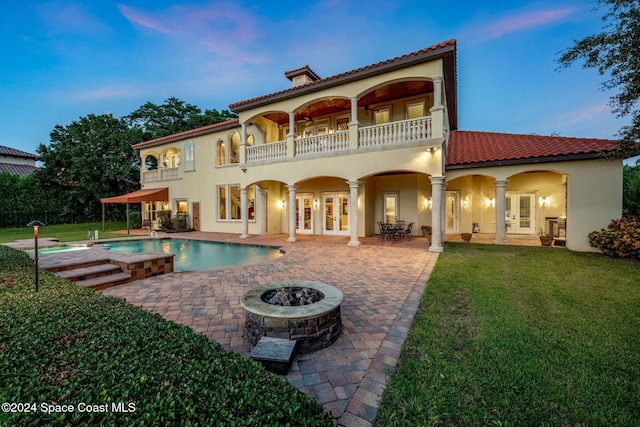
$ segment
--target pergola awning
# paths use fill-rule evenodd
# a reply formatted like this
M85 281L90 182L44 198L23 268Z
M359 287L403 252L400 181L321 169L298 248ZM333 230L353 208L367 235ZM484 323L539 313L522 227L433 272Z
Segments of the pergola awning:
M109 203L123 204L128 203L139 203L147 201L168 201L168 188L156 188L152 189L143 189L135 191L134 192L122 195L100 199L102 204Z

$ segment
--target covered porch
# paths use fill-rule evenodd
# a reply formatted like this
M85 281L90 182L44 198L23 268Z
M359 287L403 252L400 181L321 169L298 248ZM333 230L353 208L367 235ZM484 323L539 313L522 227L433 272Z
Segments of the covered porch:
M102 218L103 230L104 232L106 219L105 204L126 204L127 234L130 234L129 211L129 203L144 203L149 202L153 207L157 203L168 204L169 196L169 191L167 187L161 188L143 189L122 195L104 198L101 198L102 210ZM152 213L152 217L150 217L143 212L143 226L145 218L150 221L149 226L153 230L152 222L156 220L155 215L156 210L154 209Z

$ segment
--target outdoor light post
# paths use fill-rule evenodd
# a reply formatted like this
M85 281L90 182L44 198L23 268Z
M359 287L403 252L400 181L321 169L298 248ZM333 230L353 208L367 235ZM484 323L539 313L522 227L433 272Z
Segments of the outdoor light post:
M38 220L34 220L26 225L30 227L33 227L35 252L34 251L35 267L35 289L38 293L39 274L38 267L38 230L39 226L43 226L46 225Z

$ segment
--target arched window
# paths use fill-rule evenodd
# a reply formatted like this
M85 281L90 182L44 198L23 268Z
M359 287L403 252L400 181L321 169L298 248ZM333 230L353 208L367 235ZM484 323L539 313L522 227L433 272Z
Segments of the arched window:
M144 162L145 166L147 170L154 170L158 169L158 159L153 155L150 154L145 157Z
M225 146L225 142L221 140L220 139L217 143L217 165L223 165L226 163Z
M230 165L231 164L235 164L239 163L240 159L239 152L240 140L240 136L237 132L232 135L231 140L229 160Z
M195 170L195 165L194 146L193 142L190 140L188 140L185 145L185 171L191 171Z

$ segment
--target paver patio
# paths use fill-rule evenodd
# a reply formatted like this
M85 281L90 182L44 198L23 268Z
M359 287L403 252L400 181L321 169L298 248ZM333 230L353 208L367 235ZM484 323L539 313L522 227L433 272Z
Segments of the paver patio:
M300 279L324 282L338 287L344 295L342 306L343 333L331 347L308 354L297 356L286 378L289 383L316 399L344 426L371 426L376 416L379 401L387 381L387 372L395 366L430 273L437 259L437 254L427 252L427 239L418 236L411 241L381 242L375 237L362 239L362 246L347 247L348 237L302 236L294 243L286 242L286 235L256 236L243 240L233 235L214 233L189 233L171 236L209 240L280 246L286 253L276 260L253 265L200 272L181 272L149 278L107 289L102 293L125 298L129 302L161 315L165 318L188 326L221 344L225 348L249 357L251 348L243 333L245 314L239 299L249 289L279 281Z

